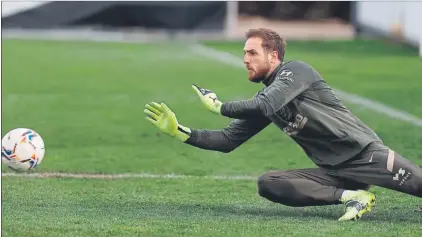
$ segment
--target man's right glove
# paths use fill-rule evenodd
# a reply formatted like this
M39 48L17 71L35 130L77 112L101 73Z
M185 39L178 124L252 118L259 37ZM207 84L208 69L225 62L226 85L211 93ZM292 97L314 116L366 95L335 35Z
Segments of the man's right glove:
M192 88L195 90L199 97L202 103L206 108L212 112L217 114L221 114L221 107L223 103L220 101L219 100L217 96L213 91L206 89L200 87L196 85L192 85Z
M179 124L175 115L164 103L159 104L155 102L150 103L145 105L144 113L147 115L146 120L150 122L154 125L161 131L171 136L176 138L181 141L184 142L189 138L192 130Z

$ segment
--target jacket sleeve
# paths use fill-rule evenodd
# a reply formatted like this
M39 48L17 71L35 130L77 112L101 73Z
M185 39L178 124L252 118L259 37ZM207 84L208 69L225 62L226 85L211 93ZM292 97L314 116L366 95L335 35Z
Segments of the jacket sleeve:
M223 103L221 110L222 115L231 118L248 118L256 116L265 116L267 117L272 115L311 86L314 81L314 73L312 68L307 64L299 62L292 62L283 67L283 69L278 72L273 83L260 92L254 97L252 99L236 101L232 101Z
M271 122L268 118L264 117L260 117L246 120L242 119L234 119L228 126L223 129L218 130L196 129L191 129L191 136L185 143L202 149L218 151L228 153L232 151L248 140L269 125Z

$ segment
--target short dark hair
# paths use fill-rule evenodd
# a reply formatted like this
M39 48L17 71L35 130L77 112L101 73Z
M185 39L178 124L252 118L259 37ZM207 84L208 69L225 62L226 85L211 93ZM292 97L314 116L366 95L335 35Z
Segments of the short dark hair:
M263 40L262 45L262 46L266 52L277 51L278 53L278 59L282 62L283 62L285 54L285 49L287 44L285 39L280 37L280 35L276 32L272 30L264 28L260 28L256 29L250 29L245 35L247 40L248 39L252 37L258 37L262 39Z

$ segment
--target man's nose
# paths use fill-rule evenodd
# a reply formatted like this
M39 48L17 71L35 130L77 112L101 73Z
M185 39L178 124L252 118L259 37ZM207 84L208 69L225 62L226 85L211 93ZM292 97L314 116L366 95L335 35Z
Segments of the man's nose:
M250 61L247 56L244 56L244 61L243 59L244 63L245 64L249 64L250 62Z

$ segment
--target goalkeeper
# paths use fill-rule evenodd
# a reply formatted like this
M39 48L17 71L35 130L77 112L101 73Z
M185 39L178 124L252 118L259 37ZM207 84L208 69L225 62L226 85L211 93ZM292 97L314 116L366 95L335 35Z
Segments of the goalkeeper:
M152 102L146 105L145 113L148 120L162 131L185 143L202 149L226 152L231 152L270 124L273 123L296 142L318 167L305 169L272 171L262 174L257 181L259 195L273 202L291 206L309 206L343 204L346 206L346 212L339 220L356 220L371 209L375 202L375 195L368 191L371 184L422 198L422 169L385 145L376 133L350 112L342 103L316 70L309 65L301 61L284 62L285 48L286 43L276 32L266 29L251 29L246 35L244 50L244 60L250 81L264 84L263 88L251 99L221 102L214 92L195 85L192 86L207 109L216 114L234 119L228 126L220 130L192 129L179 124L174 113L163 103Z

